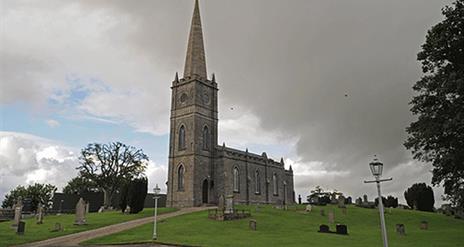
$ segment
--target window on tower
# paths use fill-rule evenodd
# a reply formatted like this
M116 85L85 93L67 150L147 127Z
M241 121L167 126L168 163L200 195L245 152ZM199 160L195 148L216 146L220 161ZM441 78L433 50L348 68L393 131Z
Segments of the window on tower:
M183 191L184 189L184 166L181 164L178 169L178 191Z
M186 148L185 135L185 129L184 125L182 125L179 130L179 142L178 140L179 147L178 149L180 150L184 150Z
M274 195L278 195L278 179L276 173L274 173L273 176L272 181L273 179L273 193Z
M233 172L233 191L238 193L239 191L239 182L240 184L239 175L239 171L237 167L234 167Z
M255 173L255 192L256 194L260 194L261 192L261 188L260 175L258 170L256 170Z
M210 138L209 130L207 126L205 126L203 130L203 149L205 150L209 150L209 146Z

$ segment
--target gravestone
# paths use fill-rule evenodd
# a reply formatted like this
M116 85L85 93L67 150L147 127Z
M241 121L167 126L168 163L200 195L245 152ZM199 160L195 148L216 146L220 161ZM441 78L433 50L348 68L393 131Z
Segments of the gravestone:
M63 231L63 229L61 223L55 223L54 228L50 231L53 232L59 232Z
M337 202L338 202L336 198L336 194L334 193L332 194L331 195L330 201L332 201L329 203L333 204L337 204Z
M427 230L428 228L428 222L426 221L421 221L420 228L422 230Z
M86 223L85 215L86 209L86 205L83 199L84 198L80 198L77 204L76 203L75 221L74 225L85 225Z
M363 195L363 203L367 203L366 204L368 203L368 199L367 195Z
M302 199L300 194L298 197L298 204L302 204Z
M227 196L226 200L225 213L231 214L234 213L234 196L232 195L228 195L230 196Z
M218 211L222 213L224 212L225 208L225 204L224 200L225 200L223 195L220 195L218 201Z
M330 232L329 227L330 226L326 225L322 224L324 225L320 225L319 230L319 232L324 233L328 233Z
M98 211L98 213L100 213L104 212L105 208L104 206L101 206Z
M328 219L330 224L333 224L335 220L334 217L335 219L334 213L335 212L331 211L328 213Z
M348 234L347 230L347 226L342 224L337 224L336 227L336 233L339 234L346 235Z
M249 221L249 227L252 231L256 231L257 226L256 224L256 220L253 219Z
M308 204L305 209L306 212L311 212L312 210L312 205L310 205Z
M341 208L345 208L345 197L343 196L339 196L338 199L338 207Z
M127 205L125 210L124 211L125 214L130 214L131 208L129 205Z
M88 201L86 204L86 213L87 215L90 211L90 204Z
M357 198L355 202L356 205L361 205L362 203L362 199L361 198Z
M405 234L405 228L404 224L396 224L396 231L400 236L404 236Z
M38 206L36 218L36 223L39 224L43 224L44 210L43 206L40 202L38 205Z
M16 231L18 235L24 235L25 229L25 224L27 224L23 221L19 221L17 228L17 231Z
M320 215L323 216L325 216L325 213L324 209L321 209L320 211Z
M20 196L17 202L14 206L14 221L12 225L13 227L17 227L19 224L22 217L22 200Z

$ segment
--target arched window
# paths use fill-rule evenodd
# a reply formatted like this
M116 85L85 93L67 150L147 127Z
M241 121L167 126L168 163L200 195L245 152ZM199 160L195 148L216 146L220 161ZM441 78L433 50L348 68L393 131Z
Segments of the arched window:
M182 125L179 130L179 150L182 150L186 148L185 137L185 129L184 125Z
M256 170L255 173L255 193L257 194L261 193L261 188L260 175L258 170Z
M274 173L273 176L273 193L274 195L278 195L278 179L276 173Z
M182 165L180 165L178 169L178 191L183 191L184 189L184 166Z
M204 126L203 131L203 149L205 150L209 150L209 145L210 137L209 130L207 126Z
M239 175L239 171L237 167L234 167L233 172L233 191L235 192L239 192L239 182L240 184Z

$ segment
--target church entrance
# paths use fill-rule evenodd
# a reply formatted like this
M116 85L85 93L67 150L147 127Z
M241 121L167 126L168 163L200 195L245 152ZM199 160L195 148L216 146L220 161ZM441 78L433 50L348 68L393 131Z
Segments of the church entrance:
M207 204L208 202L208 181L206 178L203 182L202 189L202 203Z

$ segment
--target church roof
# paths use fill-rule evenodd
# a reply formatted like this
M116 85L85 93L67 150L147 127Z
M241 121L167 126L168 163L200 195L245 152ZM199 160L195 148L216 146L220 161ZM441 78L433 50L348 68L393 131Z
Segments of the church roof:
M184 71L184 78L191 77L199 77L205 79L207 79L205 52L203 40L203 34L202 30L200 13L198 0L195 0L195 5L191 25L190 33L188 42L186 59Z

